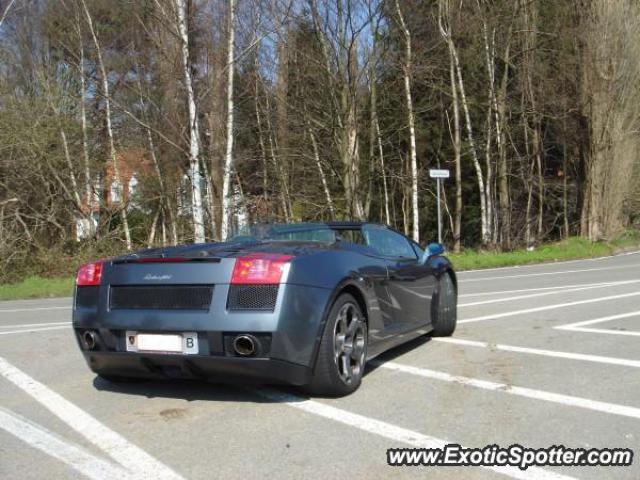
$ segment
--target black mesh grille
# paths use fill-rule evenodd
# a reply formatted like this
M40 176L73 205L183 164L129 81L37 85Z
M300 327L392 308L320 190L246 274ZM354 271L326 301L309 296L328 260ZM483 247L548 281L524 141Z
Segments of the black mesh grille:
M278 285L231 285L229 289L227 308L230 310L259 310L274 311L278 292Z
M171 310L208 310L212 299L213 286L209 285L165 285L161 286L111 286L110 309L148 309Z
M98 303L99 286L81 286L77 287L76 294L76 307L92 308L96 308Z

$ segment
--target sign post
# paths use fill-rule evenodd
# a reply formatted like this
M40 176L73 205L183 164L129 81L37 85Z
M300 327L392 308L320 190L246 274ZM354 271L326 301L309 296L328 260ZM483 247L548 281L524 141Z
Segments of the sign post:
M445 179L450 177L450 172L446 169L430 169L429 172L431 178L435 178L437 183L437 206L438 214L437 212L438 228L438 243L442 244L442 224L441 203L440 196L441 184L441 180Z

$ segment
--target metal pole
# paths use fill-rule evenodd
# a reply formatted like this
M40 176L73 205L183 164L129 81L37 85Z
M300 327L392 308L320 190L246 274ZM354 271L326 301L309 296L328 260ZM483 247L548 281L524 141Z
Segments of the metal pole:
M437 199L438 221L438 243L442 243L442 229L441 222L442 224L441 213L441 209L440 190L440 186L441 178L437 178Z

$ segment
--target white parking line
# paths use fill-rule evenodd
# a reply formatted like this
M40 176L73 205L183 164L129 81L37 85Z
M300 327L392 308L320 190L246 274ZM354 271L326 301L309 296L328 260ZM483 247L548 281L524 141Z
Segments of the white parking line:
M371 364L383 368L426 378L433 379L494 391L498 391L518 396L556 403L567 406L580 408L637 419L640 419L640 408L592 400L580 397L565 395L539 390L461 376L446 373L392 362L384 362L374 359Z
M94 480L110 480L133 477L120 466L99 458L90 453L82 447L68 442L49 430L22 417L4 408L0 408L0 428L34 448L43 452L73 468L83 475Z
M73 308L69 305L70 306L62 306L42 307L26 308L4 309L0 309L0 314L5 313L11 313L22 312L35 311L58 310L70 310Z
M53 327L37 328L30 328L17 330L7 331L0 331L0 335L6 335L15 334L28 333L45 331L65 329L69 329L69 324L58 326Z
M0 356L0 375L22 390L81 435L89 441L104 451L121 465L141 478L155 479L159 478L174 480L183 479L177 473L135 445L128 441L122 436L101 423L86 412L60 395L34 379L11 364L5 359Z
M592 355L575 353L532 348L489 343L490 342L475 341L456 338L449 338L437 337L430 340L438 342L464 346L484 348L509 352L530 354L544 356L574 360L615 365L640 368L640 361L613 357Z
M596 271L615 270L633 268L638 269L640 265L622 265L624 266L608 267L603 267L583 269L570 270L550 272L545 272L510 275L489 277L471 278L460 278L458 283L464 283L494 280L516 278L540 276L544 276L566 274Z
M558 304L549 305L527 309L492 314L460 320L456 323L460 324L490 320L503 318L518 315L531 313L568 307L583 304L587 304L611 300L621 298L625 298L640 295L640 291L622 294L600 297L577 301Z
M592 325L618 319L634 317L640 315L640 311L614 315L590 320L577 322L553 327L554 329L592 333L597 333L632 336L640 336L640 332L636 331L631 331L608 329L584 328L587 325Z
M597 288L625 285L637 283L640 283L640 280L630 280L628 281L613 282L604 284L599 284L575 288L563 289L556 289L554 290L531 294L521 295L510 297L487 300L480 301L460 304L458 304L458 307L465 307L489 304L539 297L566 293L571 292L575 292Z
M609 334L627 336L640 336L640 332L634 331L617 330L611 329L607 329L585 328L577 327L572 329L565 329L567 330L586 333Z
M307 400L297 396L270 389L263 389L255 392L273 401L279 402L314 415L335 421L354 428L386 438L393 441L407 444L417 448L443 448L446 444L454 443L400 427L392 424L337 408L314 400ZM514 467L487 466L483 468L517 479L528 480L569 480L574 478L537 467L531 467L524 471Z

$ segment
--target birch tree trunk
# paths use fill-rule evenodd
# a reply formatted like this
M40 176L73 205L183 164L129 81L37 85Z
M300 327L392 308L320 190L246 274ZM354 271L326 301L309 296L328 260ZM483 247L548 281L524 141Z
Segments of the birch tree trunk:
M377 93L375 73L373 66L370 70L370 120L371 126L370 148L371 176L376 172L373 167L375 160L375 152L376 148L379 158L384 200L383 206L385 222L387 225L391 225L391 221L389 209L389 196L387 182L387 178L384 159L384 154L377 110ZM376 59L375 48L375 43L372 58Z
M262 125L262 121L260 113L260 83L258 55L256 53L255 62L255 77L254 104L258 137L258 142L260 149L262 164L262 183L263 197L266 202L268 199L268 165L267 156Z
M286 222L290 221L292 216L291 212L292 208L288 188L288 184L284 177L284 171L279 161L274 143L274 132L269 113L271 110L268 94L266 97L266 116L268 134L269 150L273 165L274 170L277 174L280 184L280 198L282 211Z
M411 34L405 23L401 8L398 0L395 3L398 19L405 41L405 62L403 66L404 85L409 131L409 138L411 177L412 221L413 222L412 235L414 241L419 243L419 215L418 192L418 175L415 132L415 122L411 89L412 50L411 49Z
M223 174L222 206L221 221L221 233L222 241L226 240L229 233L230 198L229 197L233 164L233 146L234 134L233 130L234 114L233 78L234 76L234 47L235 25L235 0L228 0L228 37L227 68L228 72L227 83L227 96L226 147Z
M202 203L202 185L200 167L200 145L199 128L191 70L191 63L189 57L189 46L187 0L175 0L178 22L178 31L180 38L184 80L187 97L189 120L190 147L189 154L190 174L191 178L192 216L194 231L194 243L205 243L204 219Z
M82 203L81 198L79 193L78 184L76 178L75 170L70 156L67 139L65 131L61 127L60 134L63 146L64 154L67 165L69 172L73 196L75 202L77 207L82 214Z
M486 181L485 187L486 191L486 202L488 226L490 231L491 243L495 244L497 241L497 233L495 217L494 196L494 171L491 153L493 128L492 130L495 102L495 29L492 33L491 43L489 41L486 22L483 18L483 35L485 51L485 57L489 83L488 100L486 122L486 143L485 147Z
M460 120L458 96L456 84L454 57L450 53L450 86L451 86L454 122L453 129L454 164L455 172L455 216L452 223L454 240L454 251L459 252L461 248L461 232L462 210L462 190L461 167L461 145Z
M81 0L93 41L95 46L98 66L100 73L105 104L105 116L110 155L112 163L113 171L114 181L121 185L118 164L111 118L111 104L109 87L107 74L104 64L100 45L93 24L93 20L86 4L85 0ZM125 235L126 249L131 251L132 247L131 236L128 221L126 204L120 211Z
M496 118L498 145L498 166L497 171L498 177L500 229L500 239L502 246L508 249L511 247L511 228L510 201L508 173L506 138L506 101L509 72L510 50L510 42L509 40L504 50L503 61L504 69L498 94L496 100Z
M89 153L88 142L85 99L86 85L84 66L85 61L84 52L79 15L76 13L77 34L78 34L80 58L78 66L80 82L80 104L81 124L83 151L84 185L84 191L86 204L88 212L89 230L91 236L94 236L95 230L93 220L93 200Z
M391 221L389 209L389 196L385 163L380 130L379 123L378 119L376 118L375 126L376 130L377 142L380 161L381 172L383 185L384 197L384 208L386 224L391 226Z
M439 3L438 23L441 34L447 43L450 54L453 59L458 85L458 90L463 110L469 146L473 163L476 173L479 194L481 215L481 234L482 244L485 245L490 242L490 236L488 216L486 205L486 193L484 175L478 158L467 100L461 68L455 44L453 40L450 28L448 24L449 16L449 7L448 0L444 0Z
M335 218L335 210L330 191L327 183L326 178L321 162L318 148L316 140L313 132L309 126L308 131L312 145L314 155L314 159L318 169L325 196L329 210L330 210L331 218Z

